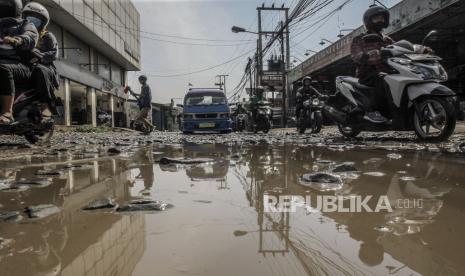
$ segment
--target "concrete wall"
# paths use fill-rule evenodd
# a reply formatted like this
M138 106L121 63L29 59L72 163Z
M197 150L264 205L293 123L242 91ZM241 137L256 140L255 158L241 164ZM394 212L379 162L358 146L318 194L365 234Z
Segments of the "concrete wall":
M89 42L93 47L108 55L117 57L118 63L130 70L134 70L140 68L140 16L137 10L130 0L38 0L49 9L53 21L65 27L82 40Z

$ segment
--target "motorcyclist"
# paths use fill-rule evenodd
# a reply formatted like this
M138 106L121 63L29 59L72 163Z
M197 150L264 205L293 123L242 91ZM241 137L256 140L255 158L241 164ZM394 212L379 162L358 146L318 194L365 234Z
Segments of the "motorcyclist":
M256 122L258 108L260 105L260 103L264 101L263 95L264 91L265 90L261 87L259 87L256 89L256 93L250 97L250 102L249 107L250 111L252 114L252 122Z
M37 30L33 24L21 18L22 8L22 0L0 0L0 93L0 102L2 109L0 115L0 125L8 125L14 122L13 113L13 109L15 90L15 84L18 82L25 82L29 80L32 72L31 67L25 57L34 49L38 40L38 34Z
M247 110L243 107L242 103L237 103L236 108L236 109L233 115L238 116L236 115L242 114L246 114L247 112Z
M40 96L41 111L44 119L52 117L52 112L56 114L55 101L56 103L55 90L59 88L59 79L54 62L58 55L58 42L54 35L50 32L47 29L50 19L49 13L45 7L38 3L34 2L29 2L23 9L22 17L36 26L39 33L39 39L31 62L35 65L32 74L32 79L35 84L36 91ZM52 111L49 108L51 107Z
M367 103L365 107L365 119L375 123L383 123L387 121L386 116L391 118L391 108L392 98L385 89L383 80L380 76L380 72L389 73L390 69L384 61L386 57L387 53L383 52L382 48L394 43L393 39L381 32L389 26L390 14L386 8L379 6L371 6L364 14L363 19L367 32L355 37L352 42L351 49L351 56L357 67L356 74L359 79L359 83L368 86L375 88L372 95L367 95ZM366 41L362 38L369 34L379 35L380 40ZM378 111L382 111L383 115Z
M312 78L308 76L303 79L302 83L302 87L301 87L297 90L296 97L296 118L298 119L300 115L300 113L303 108L303 103L314 96L316 96L321 99L325 97L325 96L318 92L317 89L312 86Z

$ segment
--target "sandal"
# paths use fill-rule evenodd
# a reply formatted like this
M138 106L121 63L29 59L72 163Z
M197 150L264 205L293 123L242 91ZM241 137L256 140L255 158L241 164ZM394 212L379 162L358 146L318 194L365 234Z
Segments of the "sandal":
M6 113L4 113L0 115L0 125L12 125L10 124L14 123L14 117L13 119L12 115L6 115Z

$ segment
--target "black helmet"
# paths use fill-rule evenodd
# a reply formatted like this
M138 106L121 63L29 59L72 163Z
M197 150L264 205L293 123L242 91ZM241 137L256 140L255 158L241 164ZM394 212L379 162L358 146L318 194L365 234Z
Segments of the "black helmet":
M22 1L23 0L0 0L0 18L17 18L21 16L22 8L23 8Z
M375 26L373 26L372 18L378 15L382 15L385 17L385 21L381 28L387 28L389 25L390 19L390 15L389 11L385 8L380 6L371 6L364 14L363 18L364 24L367 30L374 30L375 28ZM376 30L374 31L379 31L381 30Z
M138 80L140 81L144 80L142 81L147 81L147 76L146 75L142 75L140 76L139 76Z
M30 2L23 8L22 15L23 18L26 19L29 17L33 17L31 19L32 22L36 27L39 31L44 30L47 26L49 24L50 18L48 10L42 5L38 3L34 2ZM40 19L39 22L34 22L37 21L33 18Z
M308 76L304 78L302 82L303 87L304 86L309 85L311 85L312 81L312 78L309 76Z

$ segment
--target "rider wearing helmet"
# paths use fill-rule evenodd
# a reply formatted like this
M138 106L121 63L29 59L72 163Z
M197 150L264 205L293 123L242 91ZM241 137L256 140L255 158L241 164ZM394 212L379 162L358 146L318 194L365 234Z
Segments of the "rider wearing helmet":
M46 29L50 21L49 13L45 7L38 3L34 2L30 2L23 8L22 17L34 25L37 29L39 33L39 39L33 57L32 62L34 65L32 76L35 86L37 92L40 96L42 116L46 119L51 117L52 113L49 108L50 106L53 112L56 113L55 102L55 90L59 88L59 79L54 62L58 55L58 44L57 40L53 34Z
M7 125L14 122L13 113L13 107L15 91L15 82L27 82L31 76L32 69L25 57L34 49L38 39L38 35L37 30L33 24L21 18L22 4L22 0L0 0L0 102L2 109L0 115L0 125Z
M370 103L366 108L365 119L375 123L382 123L387 121L386 116L391 118L391 107L392 100L386 91L383 81L379 74L383 72L387 74L390 70L384 61L385 55L380 49L394 43L395 42L381 31L389 26L390 14L386 8L378 6L371 6L364 14L363 19L367 32L360 35L354 38L351 47L351 56L357 67L356 73L360 83L367 86L376 87L372 95L367 95ZM369 34L378 35L380 39L376 40L365 41L363 37ZM383 110L384 116L382 115L376 110ZM386 101L389 103L387 106Z
M307 100L311 98L312 96L316 96L319 98L325 97L322 94L317 91L317 89L312 86L312 78L308 76L303 79L302 83L302 87L301 87L297 90L296 97L296 119L298 119L300 115L300 113L303 107L303 103Z

